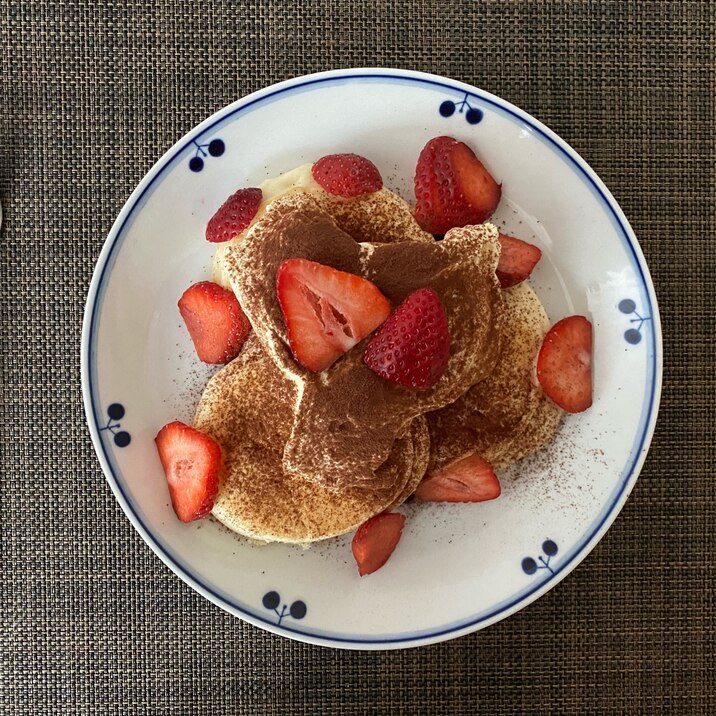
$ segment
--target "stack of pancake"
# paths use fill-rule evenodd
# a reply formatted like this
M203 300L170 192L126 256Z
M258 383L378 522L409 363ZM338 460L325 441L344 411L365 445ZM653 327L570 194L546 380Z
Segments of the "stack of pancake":
M349 532L373 515L403 503L427 473L476 452L502 468L551 440L561 415L532 379L534 359L548 324L542 305L526 283L503 291L494 273L500 252L497 229L489 224L453 229L439 242L418 227L406 202L386 189L350 199L333 198L311 179L310 164L261 185L264 200L252 224L237 238L218 248L214 265L214 280L234 291L254 330L238 357L214 375L203 393L195 418L195 427L217 439L225 457L213 516L238 533L258 540L305 543ZM417 391L385 381L362 364L366 338L321 374L313 373L297 363L291 353L275 287L277 267L288 258L303 258L359 275L375 283L394 307L418 288L431 287L438 292L448 318L452 346L447 369L433 389Z

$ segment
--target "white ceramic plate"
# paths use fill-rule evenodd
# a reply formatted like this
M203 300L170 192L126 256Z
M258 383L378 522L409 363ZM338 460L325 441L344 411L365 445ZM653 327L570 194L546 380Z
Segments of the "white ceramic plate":
M567 575L591 550L618 514L635 482L652 436L660 396L661 340L657 306L649 274L635 236L615 200L589 166L566 143L532 117L494 95L453 80L408 71L365 69L329 72L291 80L254 93L215 114L185 136L147 173L120 213L102 250L88 295L82 341L82 380L88 424L103 470L121 506L144 540L177 575L218 606L260 627L291 638L337 647L376 649L414 646L452 638L490 625L529 604ZM213 247L202 239L207 220L230 193L328 153L357 152L376 162L388 186L412 199L412 170L426 140L447 133L472 145L503 187L503 198L494 218L507 232L540 245L544 255L531 280L553 321L576 312L590 315L595 328L595 405L584 414L567 417L553 446L502 475L503 495L495 501L473 505L411 504L403 509L409 516L401 542L385 568L361 580L351 556L349 536L321 543L308 550L284 545L253 546L210 521L183 525L174 516L153 439L159 428L174 418L190 422L199 392L212 369L200 367L175 305L186 286L209 277Z

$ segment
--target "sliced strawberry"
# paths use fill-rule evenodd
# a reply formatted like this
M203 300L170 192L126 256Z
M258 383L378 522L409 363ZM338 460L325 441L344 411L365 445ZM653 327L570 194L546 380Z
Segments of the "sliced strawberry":
M499 240L501 247L501 251L496 273L502 287L507 288L515 285L528 278L537 263L540 259L542 254L539 248L529 243L508 235L500 233Z
M256 214L262 199L262 191L258 188L245 188L239 190L229 197L208 222L205 235L208 242L225 242L234 238L248 227Z
M303 366L314 372L325 370L384 321L390 313L390 306L388 301L373 283L356 275L340 271L328 266L302 259L288 259L279 266L277 274L277 293L287 330L289 343L295 358Z
M215 283L205 281L193 285L185 291L178 303L179 310L184 320L200 360L210 364L226 364L238 355L251 329L250 324L234 294Z
M378 375L392 382L411 388L427 389L435 385L447 367L450 351L450 338L447 318L438 294L432 288L424 288L411 293L398 307L371 339L366 348L364 356L364 363Z
M585 410L592 405L592 376L591 372L592 352L592 325L588 319L579 314L562 319L553 326L546 335L539 352L537 363L537 377L546 395L560 407L571 413L577 413Z
M382 188L383 184L380 173L376 166L366 158L356 154L332 154L319 159L312 167L312 174L315 181L326 191L331 194L347 198L378 191Z
M500 484L490 463L475 453L449 464L425 478L419 485L416 491L416 496L424 501L447 502L479 502L497 498L501 493Z
M423 229L434 234L444 234L451 228L482 223L493 213L501 198L501 188L467 145L446 135L430 140L422 150L417 163L414 181L416 199L415 218Z
M382 513L373 517L361 525L357 531L352 541L352 551L358 566L360 577L374 572L385 564L395 549L400 539L405 522L405 517L399 513Z
M175 421L164 426L156 436L155 441L166 477L173 508L181 521L189 522L205 516L211 511L218 490L221 461L221 448L211 437L179 421Z

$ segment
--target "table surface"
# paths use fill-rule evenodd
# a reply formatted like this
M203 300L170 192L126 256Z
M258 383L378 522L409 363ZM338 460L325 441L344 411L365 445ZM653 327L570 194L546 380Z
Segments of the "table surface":
M714 674L715 460L714 299L716 239L714 176L714 123L716 4L707 2L341 2L207 2L107 3L0 0L0 22L4 51L0 164L2 300L2 634L0 666L0 713L253 714L716 713ZM203 118L250 91L299 74L349 65L413 68L465 80L509 100L545 122L583 155L610 188L634 227L652 272L661 307L665 341L664 385L660 420L642 476L620 517L589 558L555 589L518 614L479 633L431 647L384 653L343 652L290 642L247 625L214 607L180 581L158 560L129 524L103 478L85 426L80 393L79 340L85 295L105 234L134 186L168 147Z

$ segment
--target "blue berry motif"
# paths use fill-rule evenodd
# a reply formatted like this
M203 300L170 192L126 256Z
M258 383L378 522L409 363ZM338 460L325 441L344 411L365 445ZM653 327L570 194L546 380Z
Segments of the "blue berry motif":
M119 430L122 426L118 421L124 417L125 413L125 409L123 405L119 403L113 403L107 408L108 421L106 425L99 428L100 432L107 430L113 435L114 442L117 447L123 448L129 445L131 441L131 436L128 432Z
M212 140L208 143L200 144L194 140L195 150L194 155L189 162L189 167L192 172L200 172L204 168L205 158L209 156L214 157L219 157L223 155L225 151L225 144L223 140L217 138Z
M625 340L630 344L635 345L641 342L642 336L641 331L645 322L651 320L651 316L641 316L636 309L636 303L631 299L624 299L619 302L618 307L619 311L623 314L633 316L630 320L630 324L636 324L636 327L629 328L625 331L624 336Z
M558 553L558 546L553 540L548 539L543 542L542 547L543 555L538 556L537 560L531 557L526 557L522 560L521 565L524 572L528 575L532 575L536 573L538 569L545 569L554 575L554 571L550 565L550 561Z
M280 612L278 608L281 603L281 598L278 592L274 591L269 591L263 596L262 603L265 608L274 611L278 618L277 625L280 625L284 617L289 616L295 619L299 620L304 618L307 612L307 606L303 601L299 600L294 601L290 606L283 604Z
M447 118L452 116L457 109L460 114L464 113L466 121L472 125L478 124L482 120L484 115L483 111L476 107L471 106L468 100L469 94L465 93L464 97L459 103L451 100L446 100L441 103L439 107L439 112L441 116Z

